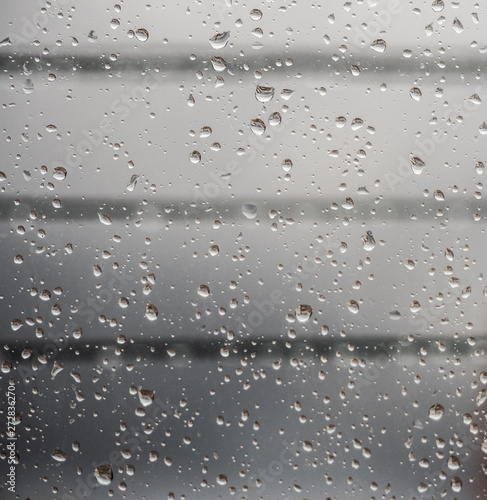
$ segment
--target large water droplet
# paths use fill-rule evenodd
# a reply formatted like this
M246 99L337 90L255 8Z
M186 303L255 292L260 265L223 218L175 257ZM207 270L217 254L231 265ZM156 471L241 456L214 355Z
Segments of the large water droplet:
M281 164L283 169L285 172L289 172L292 168L293 167L293 163L292 160L288 159L284 159Z
M199 285L197 291L198 295L202 296L203 297L208 297L210 294L210 289L207 285L201 284L203 285Z
M242 213L246 218L251 220L256 218L257 214L257 206L253 204L244 204L242 207Z
M230 37L230 31L225 31L225 32L214 35L213 37L209 39L209 41L211 45L214 49L219 49L224 48L227 44Z
M148 40L149 36L149 34L147 30L142 28L140 28L135 31L135 36L139 41L144 42Z
M432 7L433 11L438 12L442 11L444 8L444 1L442 0L434 0L432 4Z
M421 158L417 157L411 157L410 160L413 172L414 173L418 175L420 175L422 172L425 166L424 162Z
M105 225L111 225L112 223L111 217L107 215L100 212L99 211L98 215L100 222Z
M259 9L252 9L250 13L250 16L252 20L257 21L261 19L263 14L262 13Z
M392 310L394 311L389 312L389 319L394 320L398 320L401 318L401 314L400 311L396 310Z
M362 236L363 247L366 251L370 251L374 249L376 244L375 240L373 236L372 231L368 230L366 234Z
M51 455L55 460L59 462L63 462L66 461L67 457L66 453L63 451L59 449L56 449Z
M101 465L95 468L94 473L97 480L100 485L108 485L112 483L113 477L113 473L111 464L104 464L106 465Z
M416 101L420 101L422 94L421 90L418 87L414 87L410 89L409 93L412 99L413 99Z
M256 99L260 102L264 103L269 101L274 97L274 93L275 91L274 87L270 87L262 86L258 85L256 88L255 95Z
M158 310L153 304L149 304L146 306L145 315L150 321L153 321L157 319L158 315Z
M127 185L127 190L132 192L133 191L134 191L136 185L139 178L139 175L135 174L133 175L132 175Z
M216 56L218 57L213 57L211 60L212 65L215 71L221 72L225 70L227 68L227 64L223 58Z
M440 420L443 415L444 415L445 411L444 407L440 404L436 403L437 404L432 405L429 409L428 415L430 419L437 421Z
M201 155L199 151L194 150L189 156L191 163L196 164L200 162L201 160Z
M153 403L155 392L154 390L149 390L140 388L138 391L139 400L144 407L151 405Z
M386 50L386 44L385 40L381 39L377 39L372 42L371 45L370 45L373 50L377 52L382 53Z
M347 304L348 309L351 313L356 314L358 313L360 308L358 302L354 300L350 300Z
M456 33L460 33L463 32L464 28L463 25L458 18L455 18L452 24L453 28Z
M257 118L258 119L252 119L250 123L250 127L253 133L260 136L261 135L265 132L266 128L265 124L262 120Z
M296 318L299 322L304 323L306 322L311 318L312 314L312 310L311 306L307 305L299 305L295 310L295 314Z
M269 117L268 121L271 126L276 126L280 124L282 120L281 116L279 112L273 112Z

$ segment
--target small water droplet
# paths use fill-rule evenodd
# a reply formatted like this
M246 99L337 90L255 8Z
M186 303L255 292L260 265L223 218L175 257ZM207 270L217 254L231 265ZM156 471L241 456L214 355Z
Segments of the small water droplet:
M434 195L435 200L440 201L444 201L445 199L444 193L443 192L439 190L435 190Z
M450 470L458 470L460 467L460 461L458 457L453 455L449 457L447 461L447 465Z
M18 319L15 319L11 321L11 329L14 331L16 331L20 329L23 325L24 324L22 320Z
M354 203L352 198L348 197L343 200L342 201L342 207L347 210L350 210L354 208Z
M283 89L280 94L281 96L284 100L288 100L293 96L294 92L293 90L289 89Z
M214 49L220 49L224 48L227 44L230 37L230 31L225 31L225 32L214 35L213 37L209 39L209 41L211 45Z
M456 493L460 492L462 488L462 481L459 477L455 476L454 475L451 479L451 483L452 491Z
M351 72L352 76L359 76L361 72L360 68L358 66L354 65L352 65L351 68Z
M474 94L467 98L468 101L477 105L480 105L482 101L478 94Z
M206 138L212 135L212 128L208 126L203 126L200 130L200 138Z
M479 130L480 134L485 135L487 134L487 124L485 121L479 126Z
M421 306L419 302L417 300L413 300L410 305L410 311L414 313L416 313L420 311L421 310Z
M23 92L26 94L31 94L34 90L34 85L32 80L30 79L26 79L23 85Z
M117 29L120 25L120 20L115 18L110 21L110 27L113 29Z

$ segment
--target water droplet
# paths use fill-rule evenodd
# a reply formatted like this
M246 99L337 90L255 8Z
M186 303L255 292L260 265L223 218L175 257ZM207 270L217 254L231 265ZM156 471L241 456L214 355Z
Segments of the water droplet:
M105 225L111 225L112 223L111 217L107 215L100 212L99 211L98 215L100 222Z
M410 160L412 167L413 173L420 175L425 167L425 163L424 162L421 158L417 157L411 157Z
M262 103L268 102L274 97L274 93L275 91L274 87L269 87L257 85L255 93L255 96L258 101Z
M311 318L312 314L312 310L311 306L307 305L299 305L295 310L295 314L296 318L300 323L304 323L308 321Z
M474 94L467 98L468 101L477 105L480 105L482 101L478 94Z
M53 380L64 368L62 364L58 361L54 361L52 370L51 371L51 376Z
M444 8L444 1L442 0L434 0L432 4L432 7L433 11L438 12L442 11Z
M149 34L147 30L142 28L140 28L135 31L135 36L139 41L144 42L148 40L149 36Z
M53 175L56 180L60 180L61 181L65 179L67 175L67 170L63 167L55 167L54 170Z
M7 37L0 41L0 47L2 47L12 45L12 43L9 37Z
M454 257L454 253L452 249L448 248L446 248L445 251L445 256L449 261L453 261Z
M303 447L304 451L309 452L311 452L313 449L312 443L309 441L304 441L303 443Z
M413 300L410 305L410 311L414 313L416 313L420 311L421 310L421 306L419 302L417 300Z
M338 128L342 128L346 125L347 121L345 117L344 116L340 116L335 119L335 123Z
M354 118L351 124L351 128L355 131L359 129L363 126L364 122L361 118Z
M377 39L372 42L371 45L370 45L373 50L379 53L383 53L386 49L386 44L385 40L381 39Z
M259 136L263 134L265 132L266 128L265 124L264 123L261 119L252 119L250 123L250 127L253 133Z
M477 407L479 407L483 405L487 398L487 390L484 389L477 394L476 399L476 403Z
M152 404L154 399L155 391L153 390L148 390L140 388L138 391L138 394L140 402L144 407L146 407Z
M67 457L66 453L63 451L59 449L56 449L51 455L55 460L59 462L63 462L66 461Z
M149 304L146 306L145 313L146 318L150 320L150 321L154 321L157 319L158 315L158 310L153 304Z
M293 166L293 162L289 159L284 159L281 164L283 169L285 172L289 172L292 168Z
M289 89L283 89L280 94L283 99L285 100L289 100L292 96L294 93L294 91Z
M191 163L196 164L200 162L201 160L201 155L199 151L194 150L189 156Z
M389 313L389 319L394 320L399 320L401 318L401 314L398 310L394 310L390 312Z
M217 478L217 482L219 485L223 485L227 484L228 480L227 476L220 474Z
M200 130L200 138L206 138L212 135L212 131L211 127L207 126L203 126Z
M100 465L94 469L94 474L97 480L100 485L108 485L112 483L113 477L113 473L111 464L106 464L104 465Z
M259 9L252 9L250 13L250 18L255 21L257 21L261 19L263 14L262 13Z
M209 252L211 256L215 256L219 254L219 249L218 245L213 245L209 248Z
M227 68L227 64L223 58L219 57L212 57L211 62L213 67L215 71L221 72L225 70Z
M210 289L207 285L201 284L203 285L199 285L197 291L198 295L199 295L206 298L207 297L210 295Z
M18 264L22 264L24 260L22 255L19 254L14 257L14 263Z
M81 327L77 327L73 332L73 338L78 339L82 337L83 331Z
M127 185L127 190L132 192L133 191L134 191L136 185L139 178L139 175L135 174L133 175L132 175Z
M414 87L410 89L409 93L412 99L416 100L414 101L418 101L421 99L422 95L422 93L420 89L416 87Z
M102 274L102 270L100 266L98 264L94 264L93 267L94 276L98 277Z
M373 236L372 231L368 230L366 234L362 236L363 246L363 247L366 251L370 251L374 249L376 244L375 240Z
M110 21L110 27L113 29L117 29L120 25L120 20L115 18Z
M464 28L463 25L458 18L455 18L452 24L453 28L456 33L460 33L463 32Z
M436 403L437 404L432 405L429 409L428 415L430 419L437 421L440 420L443 415L444 415L445 411L444 407L440 404Z
M460 461L458 457L453 455L449 457L447 461L447 465L450 470L458 470L460 467Z
M485 135L487 134L487 124L485 121L479 126L479 130L480 134Z
M347 304L348 310L354 314L356 314L358 313L360 308L358 302L354 300L350 300Z
M152 450L149 454L149 460L150 462L154 462L158 460L159 456L159 452L155 451L157 450Z
M354 208L354 203L352 198L348 197L343 200L342 201L342 207L347 210L350 210Z
M11 329L14 331L16 331L20 329L23 325L24 324L22 320L18 319L15 319L11 321Z
M454 475L451 479L451 483L452 491L456 493L460 492L462 488L462 481L459 477L455 476Z
M12 369L13 366L11 362L7 361L2 361L1 366L1 372L5 374L9 373ZM25 359L26 359L24 356L22 357ZM27 357L29 357L28 355ZM24 351L25 353L25 350Z
M280 124L282 120L279 112L273 112L269 117L268 121L271 126L276 126Z
M34 90L34 85L32 80L30 79L26 79L23 85L23 91L25 94L29 94L33 92Z
M230 37L230 31L225 31L225 32L217 34L211 38L210 37L209 41L211 45L214 49L220 49L224 48L227 44Z
M353 65L352 64L351 69L352 76L359 76L361 72L361 71L359 67L355 65Z
M246 218L251 220L256 218L257 214L257 206L253 204L244 204L242 207L242 213Z

